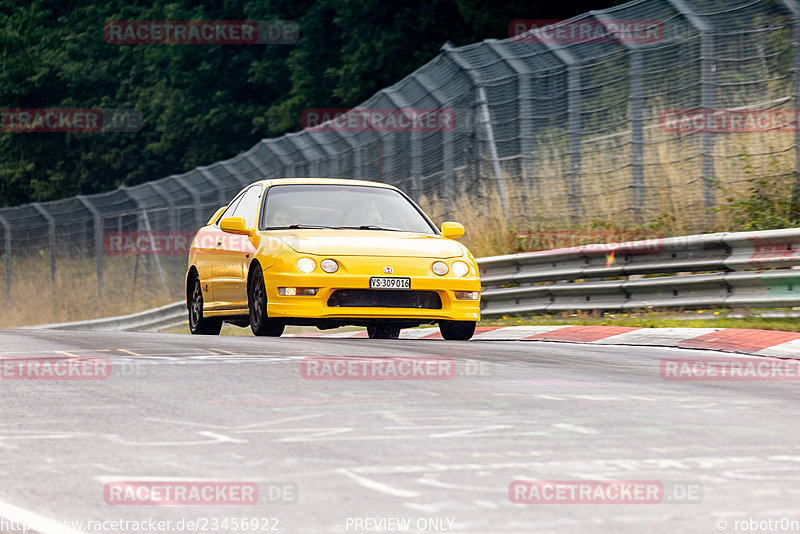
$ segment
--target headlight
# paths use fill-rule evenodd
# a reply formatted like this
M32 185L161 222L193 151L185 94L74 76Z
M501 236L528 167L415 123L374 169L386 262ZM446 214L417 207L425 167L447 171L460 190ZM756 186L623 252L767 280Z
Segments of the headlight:
M446 263L439 261L437 261L432 264L432 271L436 274L442 276L446 275L448 271L448 267Z
M462 277L468 274L470 269L468 265L464 262L460 261L455 261L452 265L453 273L457 276Z
M308 274L314 271L316 267L316 263L312 259L303 257L297 260L296 265L297 269L301 272Z
M337 261L330 259L326 259L321 261L320 266L323 271L327 273L333 273L337 271L339 267Z

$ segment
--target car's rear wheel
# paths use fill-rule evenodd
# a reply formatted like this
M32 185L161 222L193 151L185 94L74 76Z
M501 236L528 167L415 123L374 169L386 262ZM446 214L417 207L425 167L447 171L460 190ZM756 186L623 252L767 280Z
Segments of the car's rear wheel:
M208 318L203 318L203 299L200 279L195 275L192 287L192 291L190 299L189 314L189 324L191 333L197 335L217 335L221 332L222 323L222 319Z
M445 340L468 340L473 336L476 326L476 322L470 321L440 321L439 324L440 333Z
M249 316L251 331L257 336L265 336L278 337L282 335L286 324L277 319L268 317L267 312L267 300L265 284L261 267L256 265L250 285L249 292Z
M399 336L401 328L387 325L372 325L367 327L368 337L374 339L397 339Z

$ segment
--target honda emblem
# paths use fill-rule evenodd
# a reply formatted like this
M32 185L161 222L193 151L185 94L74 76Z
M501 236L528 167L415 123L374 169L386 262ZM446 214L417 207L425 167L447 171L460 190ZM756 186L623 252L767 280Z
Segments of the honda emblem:
M393 268L391 267L384 267L383 269L384 273L388 274L392 274L393 272Z

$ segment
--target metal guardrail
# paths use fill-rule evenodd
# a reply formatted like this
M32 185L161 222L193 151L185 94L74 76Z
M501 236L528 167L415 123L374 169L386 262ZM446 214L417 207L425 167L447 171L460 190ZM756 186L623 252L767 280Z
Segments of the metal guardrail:
M719 233L608 244L587 245L570 248L490 257L478 259L482 283L482 316L577 310L628 310L658 308L733 308L746 307L775 308L800 306L800 272L793 268L800 266L800 228L753 232Z
M800 265L800 228L755 232L719 233L607 244L586 245L571 248L478 258L483 288L481 303L484 316L580 310L629 310L657 308L779 308L800 306ZM187 320L186 302L182 300L155 309L118 317L34 326L28 328L111 331L157 331L185 324Z
M186 324L188 319L188 315L185 299L156 308L128 315L89 320L48 324L24 327L28 329L73 330L108 331L159 331Z

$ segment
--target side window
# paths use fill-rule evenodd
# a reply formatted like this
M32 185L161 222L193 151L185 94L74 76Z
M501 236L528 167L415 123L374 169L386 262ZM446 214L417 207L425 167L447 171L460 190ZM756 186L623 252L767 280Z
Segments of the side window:
M219 226L220 221L225 218L234 216L234 211L235 211L243 196L242 193L235 198L217 220L215 223L215 226Z
M254 186L247 190L241 198L241 200L235 208L231 216L243 218L247 227L252 228L256 218L262 191L260 186Z

